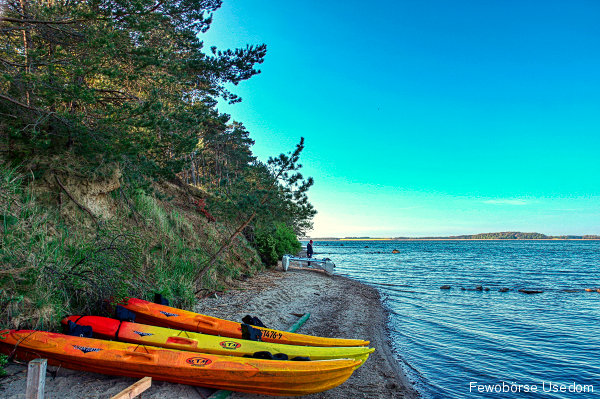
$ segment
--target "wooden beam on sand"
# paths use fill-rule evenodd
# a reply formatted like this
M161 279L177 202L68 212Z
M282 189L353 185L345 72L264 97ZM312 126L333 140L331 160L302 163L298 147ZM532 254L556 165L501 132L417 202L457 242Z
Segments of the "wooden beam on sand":
M136 397L146 390L151 387L152 381L152 377L145 377L130 386L119 393L111 397L111 399L131 399Z
M47 359L38 359L31 360L28 364L27 379L26 392L25 399L44 399L45 378L47 367Z

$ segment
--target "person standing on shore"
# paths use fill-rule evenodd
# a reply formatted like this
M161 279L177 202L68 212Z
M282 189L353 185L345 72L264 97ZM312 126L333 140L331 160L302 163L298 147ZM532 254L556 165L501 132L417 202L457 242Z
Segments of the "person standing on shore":
M313 240L310 240L308 244L307 245L307 256L308 258L312 258L314 252L313 249ZM312 265L311 264L311 262L308 262L308 266Z

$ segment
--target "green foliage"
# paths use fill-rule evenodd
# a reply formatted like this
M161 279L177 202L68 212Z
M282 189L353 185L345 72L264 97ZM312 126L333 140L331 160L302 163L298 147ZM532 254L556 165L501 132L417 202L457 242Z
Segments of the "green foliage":
M315 212L305 195L313 179L303 179L299 172L298 156L304 147L303 139L293 153L280 155L263 164L257 161L250 149L254 142L242 124L219 112L216 106L218 97L234 102L241 99L226 89L227 84L236 84L259 73L255 67L264 61L266 45L253 46L232 50L205 49L201 36L212 24L212 15L221 5L221 0L192 0L180 2L157 2L150 0L120 0L71 2L62 0L49 2L8 0L3 10L0 52L0 113L4 115L0 123L0 142L9 160L54 159L51 169L62 165L65 158L86 159L86 163L74 161L71 166L87 174L110 162L120 165L127 185L143 189L147 194L152 179L171 179L177 174L187 183L202 187L214 196L213 208L228 223L241 223L249 217L259 224L286 223L299 235L309 229ZM151 212L150 217L164 229L166 220ZM146 211L152 212L150 202Z
M155 227L161 232L166 235L172 237L174 232L169 221L169 217L162 207L157 203L156 199L140 190L138 190L134 195L134 200L137 211L143 216L147 225Z
M254 143L245 127L216 109L219 97L234 103L241 99L226 89L261 72L254 67L263 62L267 46L261 45L232 50L205 49L201 36L211 25L213 12L221 6L221 0L156 1L152 0L18 1L3 1L0 28L0 160L26 165L34 178L58 172L67 176L73 172L91 180L114 164L123 172L119 193L110 193L110 199L120 205L115 217L86 228L90 215L79 214L69 220L62 215L53 187L46 187L44 204L35 199L16 170L0 166L0 323L42 328L64 312L84 313L99 311L102 300L127 295L149 296L155 290L176 298L175 304L190 305L199 291L222 288L227 281L262 268L255 251L248 247L254 231L264 232L271 226L285 225L288 233L279 235L277 226L266 241L279 259L287 235L300 234L310 228L315 211L305 194L314 181L299 174L303 138L294 151L263 163L256 160L250 148ZM155 187L167 180L201 187L207 198L196 195L171 206Z
M8 0L3 6L0 53L0 111L3 115L0 139L11 159L22 160L34 153L40 155L62 155L72 153L84 156L90 160L90 168L111 161L131 164L127 172L145 176L170 177L179 172L204 135L208 135L216 120L227 121L228 117L219 114L215 107L217 96L233 102L241 100L224 87L230 83L236 84L260 72L253 67L262 62L266 53L266 45L248 46L241 49L220 51L213 47L206 53L199 35L210 27L213 12L221 6L220 0L193 0L158 3L152 0L120 0L71 2L62 0L49 2Z
M16 327L23 324L41 328L58 321L58 317L67 311L90 312L99 308L102 302L108 298L125 296L136 290L134 286L135 277L140 273L143 263L141 244L138 236L115 223L106 223L91 237L86 231L67 228L53 211L41 207L27 189L22 186L22 177L16 178L15 170L0 166L0 183L3 193L10 193L0 203L0 213L6 221L9 215L17 221L10 225L4 224L0 232L0 324Z
M205 253L201 250L194 250L179 246L165 245L160 251L152 253L150 260L154 266L150 275L150 279L153 283L147 293L155 292L160 293L173 301L174 305L182 307L189 307L193 305L196 299L194 295L195 289L193 285L193 279L198 263L205 259Z
M184 233L192 234L194 229L191 223L180 213L174 210L168 215L168 217L175 234L180 233Z
M313 179L309 177L305 179L299 171L303 167L299 162L300 155L304 148L304 139L302 138L294 151L274 158L270 158L266 164L256 161L245 170L245 174L235 181L225 190L221 190L210 205L221 218L233 219L241 224L245 220L251 219L251 228L260 228L264 226L270 226L280 223L290 226L297 235L302 235L312 227L312 219L316 213L314 207L309 203L307 194L308 190L313 184Z
M92 232L81 219L88 216L81 213L68 223L53 209L40 205L23 182L23 177L13 169L0 164L0 214L4 220L12 223L0 223L0 327L55 329L64 314L104 314L104 300L133 296L151 298L154 292L159 292L171 299L174 305L189 308L196 301L194 279L199 265L206 261L214 243L216 233L204 234L212 229L210 224L196 224L181 210L166 211L164 203L155 198L140 192L134 198L135 212L143 216L138 224L123 217L129 214L126 203L115 217L104 221ZM208 291L223 288L227 281L244 273L252 273L260 269L259 261L251 251L238 260L230 255L223 258L202 288ZM238 242L231 253L239 253L248 250L248 242Z
M8 357L6 355L2 354L0 354L0 377L2 377L6 376L6 370L3 368L7 365L8 361Z
M297 235L303 235L308 229L312 228L312 219L317 212L309 202L307 192L314 182L312 177L304 178L299 171L303 166L299 162L301 153L304 149L304 138L301 138L294 151L288 154L281 154L277 157L269 159L266 166L267 170L267 181L272 179L276 189L263 201L264 209L261 216L266 222L281 223L291 226Z
M218 204L225 214L229 213L231 224L237 223L238 227L223 242L220 247L201 268L194 280L198 283L203 281L205 275L210 271L223 253L228 250L234 241L242 232L249 240L254 241L252 231L281 223L292 227L294 233L301 234L308 228L312 226L311 220L316 212L308 200L306 192L313 183L312 178L304 179L298 170L303 166L297 162L304 147L304 138L302 138L294 151L287 154L281 154L276 158L271 158L266 165L255 162L252 168L244 168L245 174L238 180L238 184L228 186L226 190L221 190ZM268 264L272 264L273 254L269 249L269 245L263 243L263 259Z
M274 238L269 231L261 230L256 233L255 240L255 245L258 251L261 258L266 265L271 266L276 265L278 260L278 255L276 251L276 243Z
M266 228L261 229L256 232L255 243L262 260L269 266L273 266L286 254L297 254L302 248L301 244L292 229L283 224L279 223L270 229Z
M4 5L0 47L0 113L4 115L0 124L0 141L8 159L20 162L41 157L54 159L54 168L71 155L87 161L71 165L87 174L108 163L120 164L126 183L148 191L148 180L172 178L177 174L187 183L203 187L214 195L226 220L252 218L265 223L284 222L300 234L310 228L315 211L307 201L306 193L313 179L304 179L297 171L301 166L297 161L304 146L303 140L294 153L281 155L264 164L257 161L250 149L254 142L242 124L219 112L216 106L219 97L235 103L241 99L226 89L228 84L236 84L259 73L255 67L264 61L266 45L253 46L232 50L205 49L201 36L212 24L212 15L221 5L221 0L194 0L171 2L156 2L152 0L119 0L70 2L63 0L49 2L8 0Z

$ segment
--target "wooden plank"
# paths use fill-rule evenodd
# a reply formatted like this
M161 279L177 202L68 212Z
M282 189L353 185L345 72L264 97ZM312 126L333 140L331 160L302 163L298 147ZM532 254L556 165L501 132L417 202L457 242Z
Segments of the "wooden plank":
M47 367L47 359L35 359L30 361L28 365L27 377L26 394L26 399L44 399L45 379Z
M124 390L114 396L111 397L111 399L131 399L136 397L146 390L151 387L152 380L151 377L144 377Z

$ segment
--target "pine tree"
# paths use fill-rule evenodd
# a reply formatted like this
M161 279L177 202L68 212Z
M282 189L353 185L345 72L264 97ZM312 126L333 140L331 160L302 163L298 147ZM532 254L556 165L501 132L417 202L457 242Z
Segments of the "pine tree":
M68 152L83 156L93 164L125 160L145 173L152 175L173 175L181 170L214 116L217 96L233 102L241 100L224 87L229 83L236 84L260 72L253 67L264 60L266 45L248 46L243 49L219 51L213 47L207 55L198 36L210 27L213 12L222 4L217 0L151 1L145 0L84 1L75 3L66 0L52 1L11 0L6 3L0 29L3 44L0 50L0 112L4 115L1 140L6 146L9 159L24 159L32 154L59 155Z

